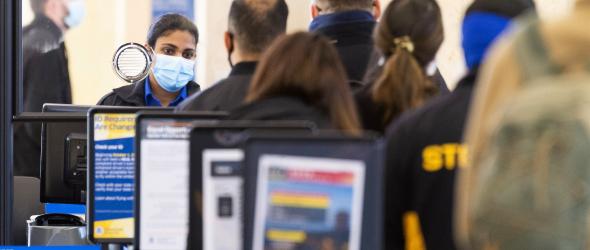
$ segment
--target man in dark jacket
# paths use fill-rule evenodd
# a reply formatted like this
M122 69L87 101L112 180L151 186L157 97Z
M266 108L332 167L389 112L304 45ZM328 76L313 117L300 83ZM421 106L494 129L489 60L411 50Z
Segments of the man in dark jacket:
M318 32L326 36L332 40L338 51L345 66L353 90L360 88L363 80L368 69L376 67L377 60L370 60L378 54L374 49L374 44L372 36L376 21L381 16L381 5L379 0L315 0L312 5L311 10L313 20L309 28L313 32Z
M234 0L231 6L228 21L228 30L224 34L225 46L228 52L228 59L232 69L228 77L222 80L203 92L190 98L182 103L176 110L209 111L230 111L241 105L246 95L258 61L261 55L277 37L285 33L288 15L288 8L284 0L276 0L272 1L264 0Z
M470 71L468 75L459 83L457 89L449 95L441 96L419 109L404 115L389 128L387 135L387 152L385 182L385 222L384 229L385 249L403 249L408 245L418 244L428 249L455 249L453 230L454 185L456 170L467 166L467 148L462 142L464 128L471 101L472 93L477 77L478 67L485 57L485 53L497 37L512 23L512 19L525 11L534 7L532 0L476 0L468 10L463 23L463 46L466 62Z
M83 6L79 2L60 0L30 0L31 7L36 16L31 24L23 28L23 112L41 112L44 103L61 103L68 104L72 103L71 90L68 65L67 51L64 42L64 32L80 23L84 12ZM39 176L40 140L41 132L40 123L15 124L15 148L14 153L15 175L24 176Z

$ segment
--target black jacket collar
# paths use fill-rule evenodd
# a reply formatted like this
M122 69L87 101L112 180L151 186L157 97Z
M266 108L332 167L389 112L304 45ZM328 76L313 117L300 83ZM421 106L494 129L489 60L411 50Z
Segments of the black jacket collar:
M128 85L112 90L116 95L127 102L137 106L145 106L145 81L141 81L133 84ZM188 97L200 91L200 87L196 82L191 81L187 85Z
M360 44L372 44L373 42L372 34L377 22L372 21L364 21L362 22L358 22L350 23L346 24L334 25L329 26L318 29L317 32L326 36L334 42L338 46L346 46Z
M253 61L251 62L241 62L235 65L232 69L230 73L230 76L241 75L253 75L256 69L258 62Z

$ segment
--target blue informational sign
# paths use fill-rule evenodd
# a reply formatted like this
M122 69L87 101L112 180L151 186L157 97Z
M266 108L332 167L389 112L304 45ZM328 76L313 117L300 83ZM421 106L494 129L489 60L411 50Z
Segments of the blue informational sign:
M189 19L194 21L194 0L152 0L152 21L156 20L161 16L168 13L174 13L183 15Z
M94 181L94 205L93 209L94 221L93 227L94 239L131 239L134 235L133 209L134 187L134 158L135 114L94 114Z

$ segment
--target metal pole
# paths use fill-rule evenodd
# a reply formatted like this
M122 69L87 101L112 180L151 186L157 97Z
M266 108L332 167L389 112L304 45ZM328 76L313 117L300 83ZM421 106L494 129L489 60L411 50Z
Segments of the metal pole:
M11 220L12 208L12 169L10 160L11 152L10 142L12 137L10 133L11 99L12 71L11 52L10 48L12 44L12 1L1 1L0 6L0 78L0 98L1 102L0 107L0 212L0 245L6 245L10 243Z
M21 70L20 66L21 50L20 39L21 27L21 1L4 0L0 2L0 245L9 245L12 241L12 227L13 183L13 147L12 124L15 113L14 101L16 100L14 91L21 78Z

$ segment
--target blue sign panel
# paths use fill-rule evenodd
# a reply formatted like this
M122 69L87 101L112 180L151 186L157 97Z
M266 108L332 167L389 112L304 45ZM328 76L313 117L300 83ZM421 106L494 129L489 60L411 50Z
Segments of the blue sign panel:
M155 21L161 16L168 13L174 13L183 15L189 19L194 21L194 0L152 0L152 20Z

